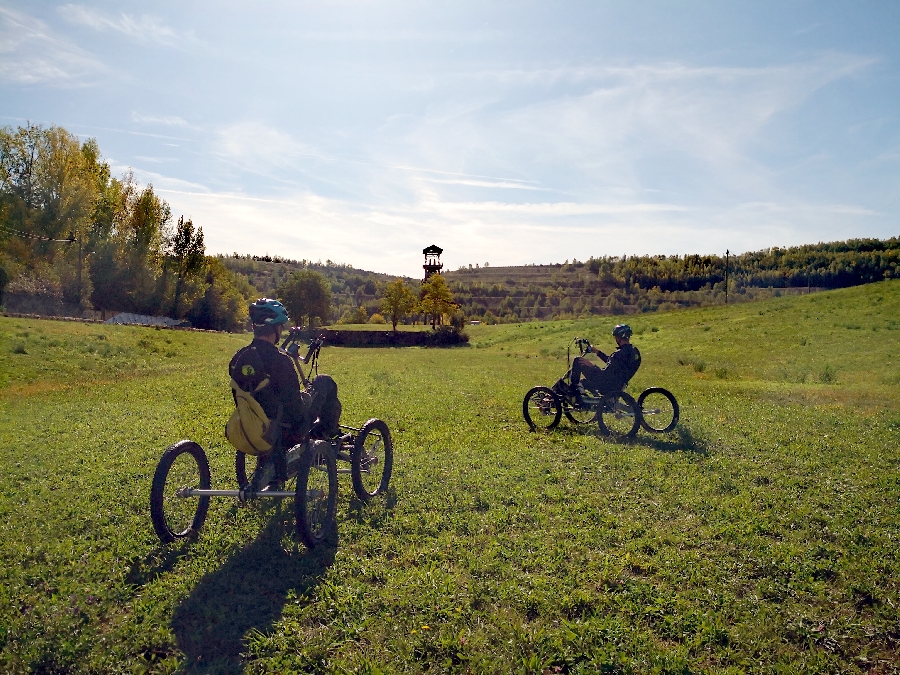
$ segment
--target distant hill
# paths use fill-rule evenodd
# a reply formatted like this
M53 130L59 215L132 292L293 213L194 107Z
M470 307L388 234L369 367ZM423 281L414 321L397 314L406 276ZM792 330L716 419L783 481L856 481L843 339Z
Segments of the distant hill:
M725 256L616 256L544 265L460 268L443 274L466 317L493 323L612 314L630 314L701 305L724 304L726 263ZM786 248L777 247L728 257L728 302L736 302L852 286L892 278L900 278L900 238L882 239L859 239ZM274 295L277 288L297 269L312 269L325 275L331 284L337 318L350 308L365 306L370 314L377 312L383 286L399 277L356 269L349 265L283 259L275 257L220 256L227 268L244 276L261 294ZM421 281L405 278L416 289Z

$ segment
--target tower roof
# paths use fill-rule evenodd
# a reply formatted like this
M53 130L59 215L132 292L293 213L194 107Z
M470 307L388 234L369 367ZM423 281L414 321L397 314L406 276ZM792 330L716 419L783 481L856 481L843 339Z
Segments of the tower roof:
M433 244L428 247L422 250L424 255L434 254L439 256L443 253L443 249Z

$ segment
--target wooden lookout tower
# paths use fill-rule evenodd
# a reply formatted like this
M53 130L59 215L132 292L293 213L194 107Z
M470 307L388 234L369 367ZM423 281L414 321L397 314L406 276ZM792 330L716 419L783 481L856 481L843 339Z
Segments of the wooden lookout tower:
M425 257L425 263L423 267L425 274L424 280L428 280L430 276L441 271L443 265L440 261L440 256L444 250L434 244L422 250Z

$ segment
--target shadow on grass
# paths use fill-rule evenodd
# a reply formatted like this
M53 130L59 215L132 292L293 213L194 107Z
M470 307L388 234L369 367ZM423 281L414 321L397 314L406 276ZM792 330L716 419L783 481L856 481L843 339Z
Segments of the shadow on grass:
M369 502L362 501L354 494L350 500L348 516L358 524L377 529L386 522L398 499L394 486L390 484L384 494L371 498Z
M680 423L672 432L665 434L646 434L643 430L634 438L629 441L634 444L642 445L663 452L687 452L701 456L709 456L709 445L703 439L695 437L691 430Z
M241 658L244 636L255 630L265 633L280 619L289 591L301 596L317 585L327 569L333 562L337 545L336 533L332 533L325 545L308 552L301 545L291 552L283 548L284 519L275 515L256 539L232 557L219 569L204 576L173 614L171 625L179 647L187 656L181 672L196 673L240 673L243 669Z
M561 426L553 432L558 433L566 433L572 435L589 434L607 442L616 442L629 445L640 445L652 448L661 452L686 452L702 456L709 456L709 447L706 441L695 436L688 427L680 423L672 432L661 434L653 434L640 429L635 437L613 440L604 435L593 425L586 425L565 427Z
M163 574L171 571L177 562L189 552L192 542L183 540L169 545L162 544L141 559L133 561L125 579L128 584L135 586L143 586L153 581Z

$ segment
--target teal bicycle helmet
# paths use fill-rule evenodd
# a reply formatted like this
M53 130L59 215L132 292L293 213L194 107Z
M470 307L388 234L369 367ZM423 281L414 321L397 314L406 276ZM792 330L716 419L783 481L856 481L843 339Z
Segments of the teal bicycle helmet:
M630 339L633 333L631 327L626 324L620 324L616 325L612 331L612 335L615 337L625 339Z
M254 326L273 325L285 324L289 322L289 318L285 308L279 301L267 298L261 298L249 305L249 316Z

